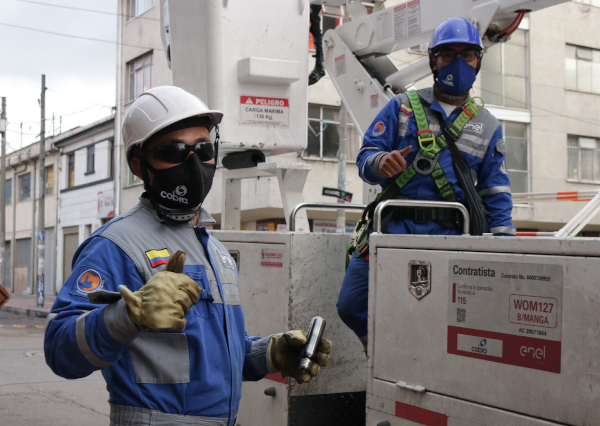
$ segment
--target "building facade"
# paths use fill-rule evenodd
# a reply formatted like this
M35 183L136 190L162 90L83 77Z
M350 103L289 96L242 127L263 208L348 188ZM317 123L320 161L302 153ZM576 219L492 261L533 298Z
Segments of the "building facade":
M508 149L506 165L511 179L513 193L578 191L600 188L600 136L598 104L600 89L600 46L594 21L600 18L600 9L594 0L567 2L527 16L508 42L487 49L480 73L472 91L473 96L481 96L492 113L501 121ZM160 37L160 9L157 0L120 0L119 7L118 39L121 43L118 54L119 70L117 87L120 101L116 119L117 133L128 106L139 94L150 87L173 84ZM332 198L321 195L323 187L338 187L338 157L341 99L328 75L308 89L307 117L309 128L306 150L273 157L271 161L290 161L312 165L303 193L306 202L333 202ZM263 229L276 230L285 221L277 180L272 178L242 180L241 227L246 230ZM583 207L583 203L559 201L515 204L512 219L518 230L539 231L557 231ZM371 188L359 179L354 159L362 141L350 123L348 129L345 189L354 194L352 203L360 203ZM120 161L119 172L122 189L118 211L123 212L132 207L143 190L141 183L129 171L125 161ZM222 203L222 168L218 168L214 188L204 205L220 224ZM403 68L427 56L427 45L420 45L390 55L397 66ZM323 7L322 26L325 31L343 22L340 8ZM336 212L308 210L308 218L324 225L334 223ZM600 230L600 218L595 217L584 230L584 235L596 236ZM429 76L414 84L417 89L430 86L433 79ZM355 214L347 213L349 223L357 219ZM388 7L402 1L386 1ZM312 69L315 61L311 56L308 66ZM307 55L315 52L307 45ZM329 229L326 225L314 229Z
M5 265L2 285L12 293L21 294L34 294L37 287L37 239L40 191L39 184L39 153L40 143L38 142L7 155L5 213ZM53 289L56 283L55 256L55 247L57 223L58 190L56 184L56 178L59 169L58 152L53 146L50 137L45 142L45 187L43 191L44 200L45 244L45 284L47 289Z
M110 116L87 125L61 134L51 139L58 153L59 169L57 187L59 193L57 209L58 224L56 243L56 279L57 285L53 290L58 291L63 282L70 275L72 258L78 246L95 231L115 215L114 203L115 195L118 191L118 184L115 188L114 172L115 168L114 155L115 148L114 139L114 116Z

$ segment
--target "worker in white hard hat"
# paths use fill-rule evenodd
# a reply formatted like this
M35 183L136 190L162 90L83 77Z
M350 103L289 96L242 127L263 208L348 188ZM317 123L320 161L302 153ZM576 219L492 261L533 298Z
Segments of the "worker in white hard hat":
M320 341L317 355L307 373L299 369L301 351L306 339L305 331L295 330L264 337L249 337L246 332L240 298L237 266L226 248L200 225L216 221L200 206L210 189L215 171L219 124L224 114L211 110L198 98L177 87L165 86L147 90L130 106L123 120L123 142L131 170L144 181L145 191L136 207L116 218L91 235L75 252L71 274L59 292L53 307L44 342L46 362L57 375L70 379L85 377L97 370L101 370L110 393L110 426L133 425L236 425L242 380L258 380L269 374L284 374L301 383L311 380L329 360L331 342L325 338ZM194 226L191 220L197 213L198 225ZM213 128L216 138L210 141Z

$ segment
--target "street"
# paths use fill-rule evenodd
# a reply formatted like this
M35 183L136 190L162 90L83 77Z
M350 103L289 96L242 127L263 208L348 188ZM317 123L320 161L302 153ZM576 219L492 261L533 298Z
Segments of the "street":
M0 311L0 424L8 426L42 425L53 426L73 425L104 426L109 425L109 414L108 395L102 375L98 371L86 378L77 380L66 380L55 375L46 364L43 349L44 326L45 320Z

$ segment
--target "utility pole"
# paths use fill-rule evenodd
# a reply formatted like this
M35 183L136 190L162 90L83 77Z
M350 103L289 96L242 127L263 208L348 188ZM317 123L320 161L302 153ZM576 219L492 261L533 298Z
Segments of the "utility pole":
M39 161L39 217L37 243L37 306L44 307L45 288L44 290L45 276L44 264L45 256L45 219L44 215L45 207L44 200L45 202L45 93L46 89L45 82L45 75L42 75L42 81L41 100L40 104L41 108L40 148ZM35 203L35 199L32 201Z
M338 189L345 191L346 169L346 161L347 153L346 155L347 139L347 110L343 102L340 111L339 147L338 164ZM336 232L341 233L345 232L346 226L345 209L337 209L336 226ZM344 200L338 199L337 203L344 203Z
M5 225L6 217L5 213L6 191L6 129L7 125L6 116L6 98L2 97L1 101L2 107L0 118L0 132L2 133L1 142L0 174L0 283L7 285L3 282L5 275Z

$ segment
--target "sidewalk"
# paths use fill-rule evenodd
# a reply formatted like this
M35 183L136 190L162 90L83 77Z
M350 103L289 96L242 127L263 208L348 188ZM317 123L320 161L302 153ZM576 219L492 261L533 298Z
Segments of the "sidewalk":
M54 302L56 296L52 295L46 295L44 301L44 307L36 307L36 295L29 295L15 294L11 293L10 298L1 309L4 311L36 318L45 318L47 317Z

